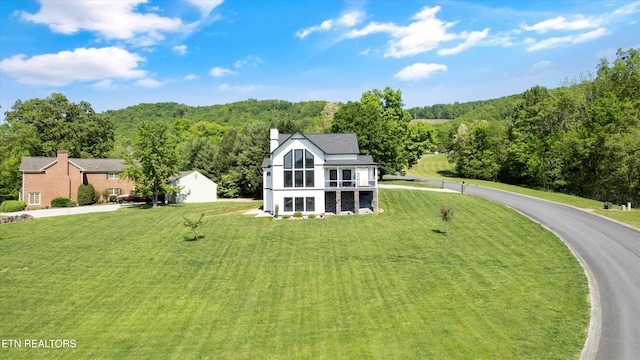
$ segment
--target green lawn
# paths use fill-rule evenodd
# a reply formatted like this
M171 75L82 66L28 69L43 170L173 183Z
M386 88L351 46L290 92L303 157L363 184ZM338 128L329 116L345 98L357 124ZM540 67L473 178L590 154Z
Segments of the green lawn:
M631 211L621 211L621 206L617 204L613 210L604 210L603 202L555 192L537 190L528 188L495 182L472 179L459 178L455 177L455 165L448 163L446 154L440 154L436 155L428 155L424 157L411 169L406 172L411 175L435 179L446 179L459 182L464 181L469 184L482 186L514 192L557 202L588 210L621 222L640 228L640 211L638 208L640 204L635 204Z
M381 214L298 220L278 220L242 215L245 209L259 206L259 202L167 206L155 209L122 209L115 212L40 219L33 221L0 225L0 339L75 339L75 349L0 349L1 358L121 358L226 359L374 358L383 359L578 359L589 322L588 287L582 269L563 243L541 227L508 208L470 196L383 188L380 193ZM187 241L191 231L182 225L184 215L195 220L204 212L200 241ZM447 237L438 210L443 203L457 211Z

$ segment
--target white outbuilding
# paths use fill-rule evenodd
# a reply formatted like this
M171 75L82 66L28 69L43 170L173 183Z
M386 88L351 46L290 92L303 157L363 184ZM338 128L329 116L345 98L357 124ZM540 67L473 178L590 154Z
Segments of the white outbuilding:
M170 185L183 187L177 195L171 195L167 198L169 203L190 203L213 202L217 201L217 184L199 172L194 170L190 171L183 171L168 179Z

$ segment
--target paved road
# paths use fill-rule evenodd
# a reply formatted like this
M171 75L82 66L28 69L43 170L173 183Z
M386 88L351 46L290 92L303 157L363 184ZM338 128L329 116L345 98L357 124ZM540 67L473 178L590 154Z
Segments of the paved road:
M467 184L466 193L504 204L519 211L550 229L564 240L581 262L590 280L592 307L589 335L581 359L624 360L640 360L640 230L616 222L576 208L526 196ZM461 191L461 184L448 182L447 188ZM434 185L441 186L441 181L421 179Z

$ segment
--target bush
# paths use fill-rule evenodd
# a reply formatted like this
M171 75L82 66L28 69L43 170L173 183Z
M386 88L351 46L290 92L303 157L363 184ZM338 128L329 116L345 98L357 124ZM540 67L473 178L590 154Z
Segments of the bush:
M310 219L315 219L316 217L316 215L314 214L309 214L307 218Z
M117 196L115 195L110 195L108 199L110 203L111 202L116 202L117 200Z
M282 219L289 219L291 216L287 214L286 214L282 216Z
M59 197L52 200L51 205L52 208L73 207L75 207L76 205L77 204L69 199L63 197Z
M82 206L85 205L90 205L95 203L98 201L99 197L96 192L94 187L90 184L84 185L86 184L81 184L78 189L78 204Z
M279 206L277 203L275 206L275 212L274 217L277 218L278 218L279 214Z
M294 218L302 218L303 216L302 212L295 212L293 215Z
M25 210L26 204L24 201L17 200L4 200L0 205L0 212L13 212Z

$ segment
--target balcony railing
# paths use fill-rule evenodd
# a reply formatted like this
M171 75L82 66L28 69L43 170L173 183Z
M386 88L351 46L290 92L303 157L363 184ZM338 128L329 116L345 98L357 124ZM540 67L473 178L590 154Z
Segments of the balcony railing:
M366 184L360 184L360 180L325 180L325 188L354 188L371 187L375 187L377 181L373 180L368 180Z

